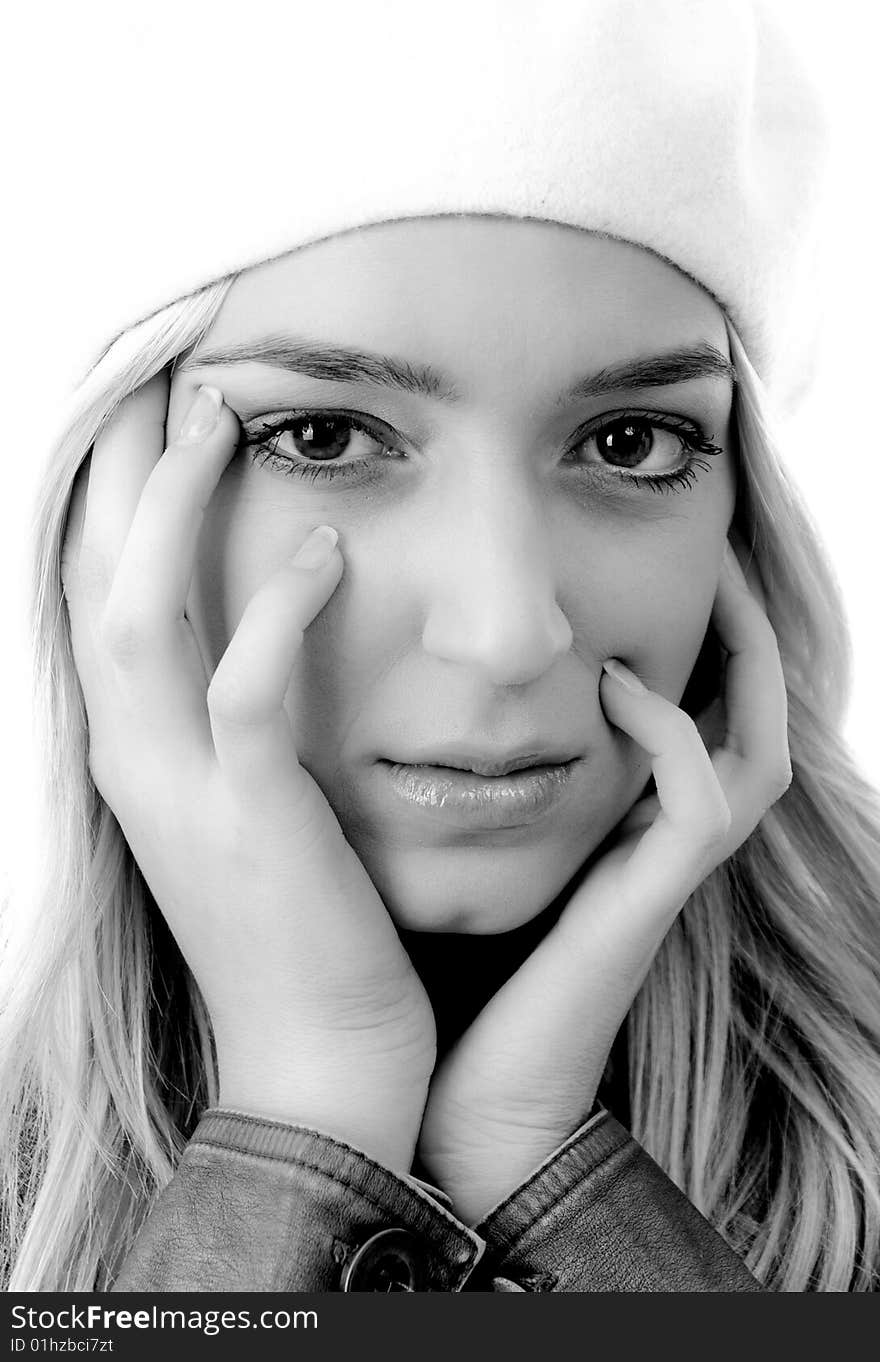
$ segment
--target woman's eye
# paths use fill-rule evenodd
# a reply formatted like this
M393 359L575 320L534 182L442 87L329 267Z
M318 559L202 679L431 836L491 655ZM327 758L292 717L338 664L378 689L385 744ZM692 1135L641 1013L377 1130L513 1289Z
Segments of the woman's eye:
M308 413L262 426L248 442L272 457L297 463L326 464L342 462L355 463L379 455L386 455L392 448L388 441L375 434L365 425L343 414Z
M663 429L647 418L620 417L603 425L574 447L588 455L594 450L600 462L622 469L636 469L643 472L658 473L670 472L688 461L681 457L688 444L686 432ZM584 462L596 462L596 457L587 457Z
M686 490L696 482L698 468L708 472L710 466L701 455L717 456L723 452L694 421L667 413L622 413L604 419L571 448L579 455L573 462L580 468L609 474L619 485L636 492L646 489L656 492Z

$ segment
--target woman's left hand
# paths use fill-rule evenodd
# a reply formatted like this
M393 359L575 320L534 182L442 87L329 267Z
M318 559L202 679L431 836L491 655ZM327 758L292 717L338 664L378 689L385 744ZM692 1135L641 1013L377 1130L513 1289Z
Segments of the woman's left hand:
M760 586L752 589L728 543L712 616L721 644L728 653L723 698L727 729L724 741L709 754L696 722L677 706L632 678L632 689L604 671L599 693L606 717L650 753L657 794L639 801L622 822L613 846L589 871L547 936L481 1012L434 1072L422 1124L417 1153L428 1176L448 1193L458 1216L473 1226L581 1124L591 1108L614 1039L665 935L695 888L745 840L791 782L785 685L776 637L760 600Z

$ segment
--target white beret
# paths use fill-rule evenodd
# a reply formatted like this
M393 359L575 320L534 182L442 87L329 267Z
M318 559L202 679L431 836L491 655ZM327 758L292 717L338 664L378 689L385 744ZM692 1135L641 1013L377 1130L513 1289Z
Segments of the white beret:
M172 300L229 273L355 226L408 217L454 213L503 214L569 224L643 245L672 262L707 289L730 315L757 370L769 385L795 385L811 364L813 277L826 133L821 100L770 0L452 0L421 5L414 0L250 0L231 9L179 0L137 7L85 0L59 11L45 34L43 95L57 112L46 133L42 174L54 205L53 264L62 304L74 319L82 373L117 334Z

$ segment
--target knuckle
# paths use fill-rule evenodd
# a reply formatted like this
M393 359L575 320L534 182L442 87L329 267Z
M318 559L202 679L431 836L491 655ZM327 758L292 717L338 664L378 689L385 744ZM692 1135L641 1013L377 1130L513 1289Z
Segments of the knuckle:
M700 844L708 850L714 849L725 841L730 831L732 823L732 812L725 798L720 794L719 798L705 807L694 830Z
M793 780L793 771L790 758L786 758L774 768L769 783L769 792L771 796L771 802L774 802L783 796L790 787Z
M684 710L677 706L669 709L668 722L672 731L677 740L684 743L690 743L697 741L702 745L702 738L695 720Z
M768 669L772 669L780 678L784 688L784 679L782 679L782 666L779 649L779 641L775 630L766 614L761 610L754 622L754 647L764 660L764 664Z

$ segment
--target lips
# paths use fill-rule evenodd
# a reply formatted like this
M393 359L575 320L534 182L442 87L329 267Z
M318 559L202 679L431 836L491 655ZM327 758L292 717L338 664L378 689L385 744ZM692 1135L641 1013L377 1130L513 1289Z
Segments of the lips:
M539 754L533 754L528 757L514 758L503 761L487 761L474 758L468 761L455 762L448 760L431 764L454 770L462 770L486 777L501 777L516 771L529 769L539 765L551 765L557 763L548 761Z
M474 753L451 749L441 749L428 753L418 753L391 759L394 764L429 767L465 771L485 777L498 777L539 766L552 766L563 765L575 759L578 754L568 750L546 748L512 752L506 754Z
M455 767L434 761L427 763L395 763L383 761L378 764L380 797L384 798L386 790L397 808L406 808L418 818L468 832L524 829L543 820L564 801L569 801L583 784L583 760L550 764L543 762L510 770L504 775L483 775L463 766ZM495 765L511 765L510 760Z

